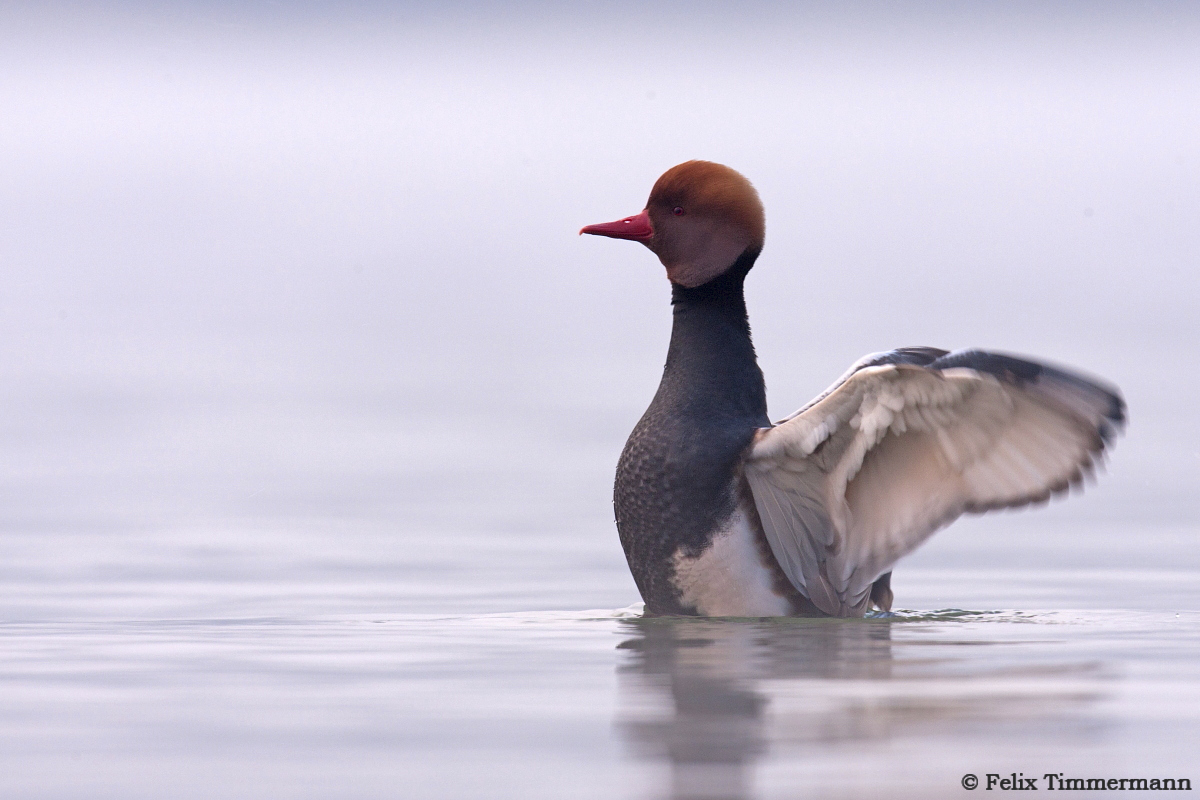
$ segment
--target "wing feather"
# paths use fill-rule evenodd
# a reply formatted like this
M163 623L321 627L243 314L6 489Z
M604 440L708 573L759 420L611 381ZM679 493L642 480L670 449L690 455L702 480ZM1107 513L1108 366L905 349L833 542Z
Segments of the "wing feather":
M797 413L758 434L747 458L746 473L771 549L794 586L827 613L843 616L862 615L868 606L873 583L935 531L963 513L1042 502L1080 481L1124 422L1124 404L1116 390L1067 371L1010 356L980 351L947 352L925 348L912 348L862 359L840 382Z

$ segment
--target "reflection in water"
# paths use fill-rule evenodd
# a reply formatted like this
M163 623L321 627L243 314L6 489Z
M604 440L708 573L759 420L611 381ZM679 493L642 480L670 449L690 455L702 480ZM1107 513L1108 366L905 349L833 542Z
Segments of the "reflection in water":
M624 621L629 637L618 646L628 653L619 667L622 711L617 727L635 756L670 766L672 800L734 799L755 797L755 765L793 755L807 774L838 763L840 759L863 760L862 743L915 739L930 742L969 733L977 740L1054 736L1056 742L1094 740L1103 734L1101 723L1086 713L1100 695L1102 675L1096 663L1030 662L1028 651L1006 657L1002 643L1018 649L1030 643L963 636L955 622L927 617L922 625L899 617L858 620L711 620L649 618ZM949 773L961 765L942 763ZM845 789L845 770L836 780ZM820 774L806 775L819 785Z

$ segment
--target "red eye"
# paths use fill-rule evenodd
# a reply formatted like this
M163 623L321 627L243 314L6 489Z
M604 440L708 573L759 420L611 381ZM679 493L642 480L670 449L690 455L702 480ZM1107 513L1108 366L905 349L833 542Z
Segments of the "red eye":
M685 212L682 207L676 206L673 210L673 214L677 216L682 216Z

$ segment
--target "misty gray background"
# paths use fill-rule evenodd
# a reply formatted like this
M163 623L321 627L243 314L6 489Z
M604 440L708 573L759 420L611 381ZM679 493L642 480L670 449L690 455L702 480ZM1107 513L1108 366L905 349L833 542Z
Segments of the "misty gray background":
M397 560L427 551L439 532L492 530L491 547L538 533L591 542L629 597L611 528L607 481L624 436L654 391L668 334L667 282L651 254L629 243L577 239L580 225L637 212L661 170L695 156L728 163L752 178L768 207L768 245L747 287L774 416L796 409L863 353L912 343L1003 348L1085 368L1123 387L1133 422L1101 491L1052 514L1148 524L1194 522L1200 450L1193 407L1200 118L1200 18L1185 5L1013 6L748 7L736 13L682 6L597 6L570 14L549 6L474 6L436 13L413 6L153 6L5 8L0 73L2 176L0 259L6 525L18 533L61 527L152 531L157 542L184 528L251 529L298 523L380 529Z
M750 176L768 208L767 247L747 285L751 319L776 418L806 402L864 353L910 344L995 347L1077 366L1114 382L1126 392L1132 425L1100 490L1036 519L969 522L928 545L931 559L966 535L980 540L1056 520L1116 524L1117 560L1138 552L1127 525L1157 525L1190 555L1200 460L1195 359L1200 238L1200 16L1189 3L1081 4L743 5L736 13L714 5L478 5L435 10L413 4L6 6L0 13L0 326L0 459L11 578L45 587L45 532L74 532L56 557L55 576L104 581L151 575L211 580L295 580L302 588L340 564L368 607L442 609L450 596L469 609L619 606L636 599L611 525L610 478L621 443L657 385L669 330L669 286L652 254L633 244L578 238L579 226L636 212L660 172L690 157L723 161ZM13 590L17 614L34 613L27 587ZM260 612L249 597L231 613Z
M767 246L747 285L752 324L776 418L806 402L864 353L910 344L995 347L1080 367L1122 387L1133 423L1098 491L1044 513L960 523L914 558L950 557L958 543L999 541L1013 563L1030 561L1008 538L1025 531L1039 547L1058 522L1104 527L1069 546L1081 558L1119 565L1157 551L1171 567L1194 566L1200 439L1195 407L1200 189L1200 16L1191 4L879 4L617 5L323 5L134 4L5 6L0 13L0 444L9 614L52 613L51 582L122 587L117 615L276 612L309 597L317 610L496 610L622 606L636 599L611 523L610 476L624 438L656 388L669 332L669 287L656 260L638 245L577 237L580 226L637 212L660 172L690 157L730 163L756 183L768 211Z

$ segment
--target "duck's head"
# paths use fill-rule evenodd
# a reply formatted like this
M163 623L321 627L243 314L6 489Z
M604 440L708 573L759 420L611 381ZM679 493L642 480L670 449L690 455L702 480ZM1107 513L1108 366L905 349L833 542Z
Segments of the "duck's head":
M645 209L638 214L614 222L586 226L579 232L642 242L660 258L671 282L689 288L697 287L725 273L745 254L757 255L763 245L765 229L764 211L756 190L744 176L728 167L711 162L694 160L675 166L662 175L654 185Z

